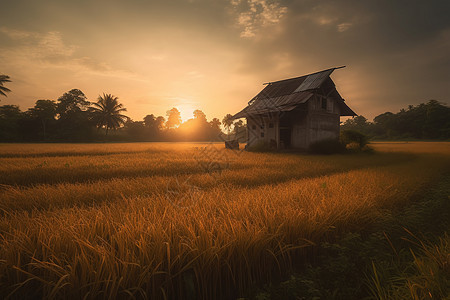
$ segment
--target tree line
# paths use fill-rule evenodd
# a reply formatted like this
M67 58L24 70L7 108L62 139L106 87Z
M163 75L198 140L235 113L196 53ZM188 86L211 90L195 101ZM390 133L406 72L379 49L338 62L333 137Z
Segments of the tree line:
M239 139L243 143L246 139L246 127L242 120L233 121L229 113L220 121L217 117L208 122L205 114L200 110L194 110L192 119L182 122L180 112L175 107L166 112L167 118L151 114L144 117L142 121L134 121L125 115L126 110L116 97L110 94L99 95L97 102L90 102L82 91L78 89L71 89L56 100L37 100L34 107L22 112L17 105L6 105L0 106L0 142L14 142L71 141L76 142L107 141L220 141L230 137ZM397 113L387 112L376 116L371 123L362 115L346 120L341 126L341 130L354 130L362 133L373 139L397 140L402 139L421 139L444 140L450 139L450 108L437 100L432 100L415 106L410 104L407 109L402 109ZM0 75L0 95L5 96L10 91L4 84L11 81L8 75ZM226 134L221 131L221 124L225 128Z
M376 116L371 123L362 115L346 120L341 126L341 130L355 130L365 134L372 139L394 140L409 139L413 139L446 140L450 139L450 108L444 104L435 100L431 100L426 103L422 103L415 106L410 104L407 109L402 109L397 113L387 112Z
M116 96L109 94L99 95L97 102L90 102L82 91L78 89L71 89L56 100L37 100L34 106L26 111L21 111L18 105L0 105L0 142L39 142L43 141L56 142L60 141L77 142L110 141L219 141L228 138L221 130L222 123L228 134L236 133L245 134L245 128L242 121L233 122L228 114L221 122L217 117L208 122L206 115L200 110L194 110L192 119L182 122L180 113L176 107L167 111L166 117L151 114L144 117L142 121L134 121L124 114L126 110ZM8 77L4 77L0 84L0 91L4 97L9 90L3 86L3 82L10 82Z

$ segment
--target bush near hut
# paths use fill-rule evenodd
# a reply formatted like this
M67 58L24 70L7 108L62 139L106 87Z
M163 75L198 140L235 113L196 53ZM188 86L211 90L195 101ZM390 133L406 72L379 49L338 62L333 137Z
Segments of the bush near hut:
M342 145L344 145L345 148L349 150L356 151L367 150L368 137L364 134L360 132L353 130L343 130L340 134L340 141Z

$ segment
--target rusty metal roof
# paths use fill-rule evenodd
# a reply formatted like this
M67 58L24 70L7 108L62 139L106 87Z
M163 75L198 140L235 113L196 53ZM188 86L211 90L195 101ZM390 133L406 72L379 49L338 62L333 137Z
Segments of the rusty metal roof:
M331 74L336 68L331 68L333 69L326 70L316 73L305 76L306 78L294 92L298 92L310 90L319 88L323 83Z
M256 99L262 99L282 96L292 94L306 78L305 76L302 77L289 79L281 81L268 83L264 89L254 98Z
M253 114L262 114L270 112L283 111L290 111L300 104L305 102L310 99L316 89L320 88L327 80L333 71L342 67L337 67L298 77L272 82L267 83L266 87L250 101L248 106L234 116L233 119L241 118ZM342 101L345 101L338 95L339 100L342 100L341 108L345 114L350 114L357 115Z
M244 117L247 115L258 114L263 114L271 112L284 111L288 111L292 110L300 104L304 103L312 97L314 93L308 92L301 92L288 95L284 95L276 97L260 99L256 101L251 105L249 105L240 112L233 116L233 119L236 119Z

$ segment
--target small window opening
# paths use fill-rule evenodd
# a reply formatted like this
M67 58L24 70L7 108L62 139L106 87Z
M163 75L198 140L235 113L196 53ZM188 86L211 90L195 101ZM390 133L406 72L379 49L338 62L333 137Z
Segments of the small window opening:
M261 132L261 137L264 137L264 132Z
M325 109L326 111L327 107L327 99L326 98L322 98L321 103L322 110L323 109Z

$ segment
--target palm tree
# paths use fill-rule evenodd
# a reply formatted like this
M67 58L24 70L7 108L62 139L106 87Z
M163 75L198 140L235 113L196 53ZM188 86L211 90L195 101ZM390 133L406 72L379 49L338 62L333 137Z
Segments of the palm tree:
M91 111L93 114L93 118L95 121L98 128L105 128L105 135L107 135L109 129L115 130L126 122L129 118L121 113L127 110L118 102L118 98L110 94L103 94L103 96L99 96L97 102L92 104Z
M226 114L228 115L225 115L222 121L223 126L224 124L225 130L226 128L229 136L231 128L231 127L233 123L232 115L230 114Z
M0 75L0 95L6 96L6 92L10 92L10 89L7 88L2 85L6 82L11 82L10 77L6 75Z

